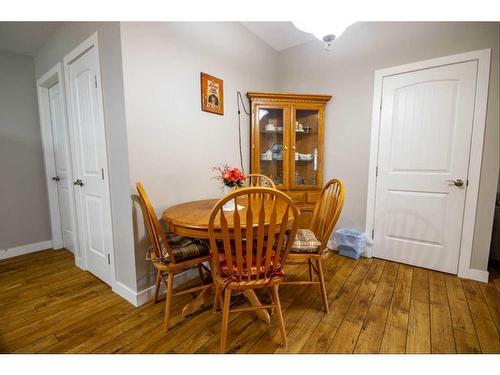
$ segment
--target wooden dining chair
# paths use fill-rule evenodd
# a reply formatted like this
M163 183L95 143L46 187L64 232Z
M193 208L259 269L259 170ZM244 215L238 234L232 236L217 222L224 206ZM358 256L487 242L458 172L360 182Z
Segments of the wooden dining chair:
M344 185L342 181L337 179L333 179L328 181L322 190L320 197L315 206L312 219L308 229L299 229L292 245L291 250L287 259L287 264L307 264L309 268L309 280L286 281L282 284L291 285L309 285L314 284L320 286L325 312L329 314L329 308L322 264L322 257L327 247L328 242L342 210L344 201ZM313 269L316 274L318 280L313 280Z
M276 189L276 188L275 184L271 178L265 175L261 174L248 174L247 176L246 174L245 185L247 187L267 187L271 188Z
M214 287L212 283L206 283L203 272L204 268L210 274L210 270L203 265L204 262L209 262L209 251L207 242L169 233L166 234L161 226L150 201L141 183L139 181L136 185L143 214L145 223L149 236L151 244L147 257L153 264L157 271L156 278L154 300L155 304L158 300L158 295L162 280L165 284L166 288L166 298L164 323L165 331L168 331L173 297L195 292L208 288ZM174 279L174 275L186 271L192 268L198 268L201 285L174 292L173 285Z
M220 343L220 353L225 351L228 326L229 312L255 311L259 309L276 309L282 341L285 346L287 342L285 329L278 291L278 286L284 279L282 268L293 241L287 240L294 238L297 230L299 215L299 211L291 199L283 193L275 189L263 187L252 187L238 189L219 200L213 209L209 221L209 232L212 276L215 284L215 305L220 297L222 308L222 323ZM231 293L235 291L250 291L267 287L272 297L271 304L230 309ZM224 211L223 205L230 200L235 200L235 207L239 204L245 208L240 210Z

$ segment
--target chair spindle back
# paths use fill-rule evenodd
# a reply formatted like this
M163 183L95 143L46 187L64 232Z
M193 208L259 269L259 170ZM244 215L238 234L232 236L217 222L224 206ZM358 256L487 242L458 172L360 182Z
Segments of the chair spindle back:
M310 228L314 233L319 241L321 241L321 251L326 248L327 243L336 224L343 207L345 191L343 181L336 179L332 179L326 183L316 204L310 226Z
M276 188L275 184L271 178L265 175L261 174L250 174L246 175L246 186L249 187L267 187L271 188L276 189Z
M209 221L209 234L213 269L217 275L222 278L226 277L239 282L251 282L269 280L279 275L296 233L299 219L299 211L291 199L283 193L275 189L262 187L251 187L238 189L222 198L213 208ZM230 211L224 211L223 205L232 200L235 204L235 209ZM222 239L222 243L218 245L216 238L216 232ZM238 204L245 207L240 210L236 209Z
M168 255L168 261L171 263L175 263L175 259L171 250L168 244L168 242L162 227L157 217L153 207L147 195L143 186L139 181L136 185L138 192L145 223L147 228L154 255L158 260L164 259L162 248L165 248Z

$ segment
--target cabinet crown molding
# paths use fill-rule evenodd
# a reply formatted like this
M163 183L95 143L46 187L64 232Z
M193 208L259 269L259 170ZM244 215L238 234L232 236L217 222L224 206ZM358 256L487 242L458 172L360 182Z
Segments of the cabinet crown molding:
M278 101L289 101L309 103L327 103L333 96L329 95L301 94L289 93L261 92L247 92L247 97L251 100L267 101L271 102Z

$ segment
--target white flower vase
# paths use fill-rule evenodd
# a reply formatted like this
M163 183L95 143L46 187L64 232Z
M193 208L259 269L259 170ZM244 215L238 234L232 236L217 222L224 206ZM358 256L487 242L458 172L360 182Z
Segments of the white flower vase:
M235 200L233 199L231 199L223 205L223 210L226 211L234 211L235 209ZM232 192L237 188L235 187L231 187L224 185L223 184L223 188L224 196L225 196ZM237 207L238 211L244 207L238 204Z

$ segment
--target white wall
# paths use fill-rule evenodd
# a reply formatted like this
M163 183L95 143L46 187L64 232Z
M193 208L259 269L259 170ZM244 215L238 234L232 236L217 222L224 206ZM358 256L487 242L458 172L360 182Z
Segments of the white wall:
M336 41L333 52L325 52L320 41L314 41L283 51L279 56L279 90L334 95L327 107L325 145L325 179L340 177L346 182L346 201L339 225L364 230L365 222L374 71L383 68L473 50L492 48L490 89L480 191L471 265L475 269L486 270L488 259L495 195L497 189L499 158L499 23L438 23L422 22L418 23L359 23L352 26Z
M0 250L51 240L50 221L46 183L36 94L34 62L32 57L12 53L0 50L0 174L1 178L0 189Z
M120 39L120 24L116 22L68 22L61 25L51 36L45 44L38 52L35 58L36 77L38 78L61 60L79 44L97 31L99 43L106 132L109 164L112 217L114 233L114 239L116 271L116 280L131 291L136 292L136 282L134 249L132 233L131 204L129 187L127 138L125 120L125 107L123 91L122 61Z
M277 53L238 23L121 23L122 47L127 125L129 147L130 191L136 193L135 183L141 180L159 216L166 207L185 201L217 197L222 195L218 184L212 177L211 167L219 162L239 166L238 135L238 122L236 104L236 91L241 91L245 100L247 91L273 90L277 89ZM224 79L224 116L202 112L200 108L200 71ZM147 245L140 208L136 203L134 210L134 234L136 242L136 261L139 289L149 287L154 281L151 277L150 267L144 258ZM249 118L242 114L243 147L245 166L248 170L249 150Z

